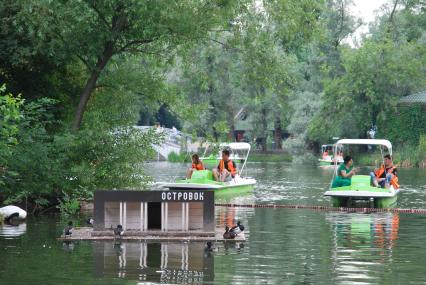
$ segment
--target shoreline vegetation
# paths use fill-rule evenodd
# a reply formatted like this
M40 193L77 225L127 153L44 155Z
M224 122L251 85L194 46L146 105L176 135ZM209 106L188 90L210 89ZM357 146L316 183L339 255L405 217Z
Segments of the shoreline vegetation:
M250 153L248 161L251 162L292 162L292 156L289 154L285 152L281 151L277 151L261 152L255 151ZM183 154L176 154L175 152L171 152L168 157L167 161L169 162L182 163L190 163L191 161L191 154L181 153Z
M377 19L369 25L369 36L361 39L356 48L342 39L351 37L361 19L347 12L351 10L351 1L317 1L313 0L261 1L263 9L257 9L259 1L161 1L72 1L2 0L0 6L2 23L0 43L0 202L4 204L27 205L29 214L39 214L54 208L70 215L79 209L77 201L91 198L96 189L146 189L152 179L146 173L144 164L155 157L154 146L162 143L178 131L194 138L202 137L209 141L229 141L242 140L253 142L262 153L252 152L248 162L281 161L316 164L320 144L331 142L333 137L363 138L373 129L377 138L387 138L395 147L395 162L402 167L426 167L426 78L424 74L426 51L424 43L426 14L422 0L389 1L380 8ZM169 157L169 161L190 161L189 154L176 154ZM161 134L160 129L171 129L171 134ZM417 99L402 102L413 94Z
M395 165L400 168L426 168L426 153L423 143L417 147L402 147L397 149L394 153L393 158ZM295 161L292 155L284 151L269 151L265 152L257 151L252 151L249 156L249 162L286 162L290 163ZM381 164L381 155L378 153L372 154L365 153L361 154L355 154L354 157L357 164L368 166L375 166ZM175 163L191 163L190 159L191 155L186 153L178 154L172 152L168 157L167 161ZM321 155L317 154L314 156L309 155L315 159L311 162L306 164L317 164L316 160Z

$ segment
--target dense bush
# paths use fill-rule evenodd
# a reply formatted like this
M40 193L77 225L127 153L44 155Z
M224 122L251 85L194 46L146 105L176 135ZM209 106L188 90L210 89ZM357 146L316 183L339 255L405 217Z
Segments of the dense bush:
M2 155L0 183L3 185L0 194L4 204L16 203L24 204L35 212L58 205L64 211L75 212L78 208L78 200L82 198L90 198L95 189L143 189L150 178L144 174L142 167L144 161L153 156L152 145L160 142L161 137L153 131L143 133L132 127L83 129L77 132L70 132L65 128L61 130L60 126L52 114L56 101L44 98L29 102L20 101L9 94L7 100L2 96L0 108L14 111L16 119L12 120L6 115L2 116L2 141L8 142L8 155Z
M426 107L419 105L412 105L408 106L399 106L396 111L392 112L383 123L378 126L378 136L389 139L393 144L402 146L407 145L417 145L419 141L420 136L426 132Z

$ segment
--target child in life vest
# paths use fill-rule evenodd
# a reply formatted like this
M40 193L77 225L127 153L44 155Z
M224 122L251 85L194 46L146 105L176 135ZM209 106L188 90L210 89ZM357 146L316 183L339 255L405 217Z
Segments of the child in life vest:
M190 179L192 176L193 171L204 170L204 166L200 159L199 158L198 154L193 154L192 157L192 164L190 169L188 169L187 174L187 179Z
M229 150L223 150L222 153L222 158L219 163L217 167L213 169L213 175L216 181L230 181L234 178L237 173L236 163L229 159L230 154Z
M371 184L376 187L387 188L388 188L392 185L394 189L398 189L399 187L396 167L393 164L391 156L388 154L384 156L384 164L380 168L375 170L375 171L370 173L371 180Z

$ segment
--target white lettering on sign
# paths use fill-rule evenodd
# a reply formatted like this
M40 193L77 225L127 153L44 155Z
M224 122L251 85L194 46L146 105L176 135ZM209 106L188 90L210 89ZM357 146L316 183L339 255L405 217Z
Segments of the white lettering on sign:
M162 192L161 197L162 201L200 201L204 200L203 192L185 192L181 191L183 192Z

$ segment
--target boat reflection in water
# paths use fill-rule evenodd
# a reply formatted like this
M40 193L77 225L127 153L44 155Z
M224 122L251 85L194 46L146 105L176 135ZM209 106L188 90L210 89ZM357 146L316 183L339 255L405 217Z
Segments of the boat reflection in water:
M158 243L136 242L117 242L101 242L93 243L95 250L95 269L97 277L117 277L132 280L146 281L164 283L187 283L194 284L203 283L214 280L214 264L213 253L204 251L205 242L166 242Z
M6 239L10 239L21 236L22 235L26 233L27 226L25 222L24 223L20 223L12 225L6 224L4 224L0 225L0 237L4 237Z
M349 282L353 284L360 282L363 283L379 282L383 276L381 274L392 262L394 251L397 245L399 228L399 213L372 213L368 214L354 213L335 213L331 212L326 214L326 218L332 228L332 254L331 258L334 270L334 282L341 283Z

